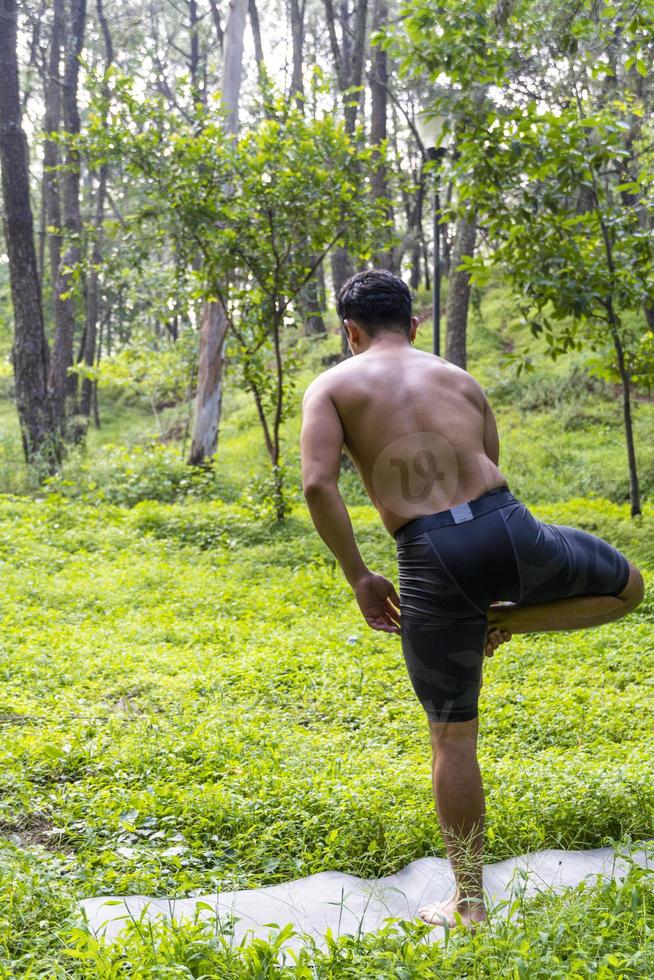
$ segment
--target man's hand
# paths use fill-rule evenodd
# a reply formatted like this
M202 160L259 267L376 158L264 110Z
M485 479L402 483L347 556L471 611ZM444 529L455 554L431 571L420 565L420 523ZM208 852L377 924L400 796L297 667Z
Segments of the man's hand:
M495 651L502 643L510 641L512 635L510 631L504 630L496 627L489 629L486 640L485 649L485 656L493 656Z
M400 626L399 597L392 582L381 575L373 572L369 572L353 584L354 594L365 620L372 629L399 634Z
M506 626L503 616L503 612L507 609L512 607L512 603L495 601L491 604L488 610L488 629L485 647L485 656L493 656L495 651L502 643L507 642L512 638L512 633Z

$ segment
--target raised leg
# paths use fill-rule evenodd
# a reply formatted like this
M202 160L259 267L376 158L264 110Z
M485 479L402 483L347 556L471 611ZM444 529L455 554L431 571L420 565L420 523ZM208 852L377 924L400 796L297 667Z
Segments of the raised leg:
M418 911L425 921L437 924L456 925L455 912L459 912L463 923L468 925L485 920L486 915L482 886L482 863L485 804L482 780L477 758L478 718L462 722L429 722L433 750L432 771L432 783L436 807L446 847L455 877L456 889L452 898L445 902L427 905Z
M604 624L620 618L639 606L644 594L644 585L640 571L630 563L630 575L625 589L618 595L588 595L561 599L533 605L505 603L493 604L488 610L489 634L497 630L511 633L525 633L582 629ZM493 655L487 648L487 655Z

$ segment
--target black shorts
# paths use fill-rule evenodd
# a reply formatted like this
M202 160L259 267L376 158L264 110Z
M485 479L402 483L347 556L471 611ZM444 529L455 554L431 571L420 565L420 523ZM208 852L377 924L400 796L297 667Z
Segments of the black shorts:
M402 650L413 687L431 721L465 721L476 717L488 623L486 614L490 603L500 600L531 604L581 595L618 595L626 586L630 571L627 557L602 539L576 528L539 522L504 486L448 510L413 519L395 532L398 560Z

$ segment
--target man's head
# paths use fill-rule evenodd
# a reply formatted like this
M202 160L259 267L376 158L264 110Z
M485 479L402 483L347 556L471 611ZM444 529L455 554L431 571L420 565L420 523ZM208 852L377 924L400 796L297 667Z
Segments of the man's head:
M380 269L357 273L344 283L337 297L337 312L347 333L348 342L353 354L366 350L375 339L385 334L398 334L413 343L419 319L412 315L412 300L409 288L403 280L386 270Z

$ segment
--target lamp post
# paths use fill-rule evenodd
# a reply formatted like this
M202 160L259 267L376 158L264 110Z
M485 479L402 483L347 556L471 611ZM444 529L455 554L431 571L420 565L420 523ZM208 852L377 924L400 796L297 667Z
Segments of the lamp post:
M424 112L417 117L417 128L426 153L427 160L434 163L433 236L434 240L433 257L432 306L433 336L433 353L440 357L441 337L441 315L440 284L441 275L440 208L440 165L447 151L442 139L446 116L438 113L433 114Z

